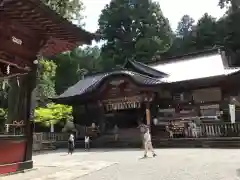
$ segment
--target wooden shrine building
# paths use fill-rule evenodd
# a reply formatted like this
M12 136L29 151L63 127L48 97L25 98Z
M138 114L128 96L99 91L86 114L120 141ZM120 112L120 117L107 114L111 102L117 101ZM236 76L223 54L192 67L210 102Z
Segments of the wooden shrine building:
M211 49L206 51L186 55L165 60L158 63L147 65L134 61L128 61L122 69L86 77L68 89L62 94L52 101L63 104L73 105L73 109L74 123L84 126L91 126L92 123L98 125L102 134L108 134L108 129L113 128L115 124L120 128L124 129L128 128L132 130L123 130L122 137L125 135L128 140L139 135L139 129L135 134L132 133L139 123L145 123L153 127L162 126L164 132L166 124L171 120L180 122L185 122L197 117L200 118L202 123L209 122L213 123L223 121L228 121L228 107L230 96L237 95L240 85L237 80L240 76L239 69L230 69L225 67L226 58L223 51L218 49ZM155 133L155 135L162 137L162 134ZM151 121L155 118L155 122Z
M108 119L112 117L116 119L116 115L120 112L124 112L126 113L130 110L134 111L133 116L127 116L133 119L132 122L137 127L138 121L145 119L144 123L150 125L150 118L151 120L150 110L155 99L157 91L158 91L156 87L161 83L161 78L166 77L167 74L157 71L139 62L129 60L125 65L123 69L111 71L111 72L102 73L87 77L71 87L58 97L53 99L54 102L59 103L73 105L75 123L83 125L90 125L93 123L101 124L103 119L107 118Z
M19 78L20 84L18 88L22 90L24 98L20 100L22 105L18 107L21 114L12 122L12 126L21 126L25 130L21 134L15 135L9 134L7 131L0 135L0 174L3 174L22 170L32 168L33 164L32 159L32 120L34 99L32 93L36 86L36 76L39 56L49 57L59 53L73 49L73 48L83 44L90 44L94 37L94 35L74 25L61 17L46 6L39 0L0 0L0 76L2 79L7 78Z

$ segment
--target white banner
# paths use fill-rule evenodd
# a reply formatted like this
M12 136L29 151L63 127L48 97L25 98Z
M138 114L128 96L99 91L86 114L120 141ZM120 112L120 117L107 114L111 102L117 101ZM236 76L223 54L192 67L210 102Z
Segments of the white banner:
M231 123L235 123L235 105L231 104L229 104L229 111L230 115Z

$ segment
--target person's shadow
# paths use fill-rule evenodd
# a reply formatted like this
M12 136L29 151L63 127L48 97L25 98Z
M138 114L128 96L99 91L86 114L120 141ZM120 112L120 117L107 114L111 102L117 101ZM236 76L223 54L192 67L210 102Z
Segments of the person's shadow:
M152 156L148 156L146 157L140 157L139 160L144 160L148 159L153 158Z
M240 169L237 169L236 172L236 174L239 178L240 176Z

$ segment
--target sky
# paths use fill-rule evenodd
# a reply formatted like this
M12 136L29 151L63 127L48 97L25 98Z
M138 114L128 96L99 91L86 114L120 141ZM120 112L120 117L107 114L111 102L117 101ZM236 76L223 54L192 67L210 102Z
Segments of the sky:
M179 21L183 15L187 14L191 16L196 21L200 18L201 18L203 14L207 12L209 14L217 18L221 17L224 13L224 10L221 10L218 6L218 1L220 0L154 0L158 2L159 2L164 15L166 17L169 19L172 29L175 30ZM98 26L98 19L102 9L104 8L106 4L107 4L112 0L82 0L85 6L84 17L85 15L85 21L84 19L85 25L86 23L85 29L91 32L95 32L97 30Z

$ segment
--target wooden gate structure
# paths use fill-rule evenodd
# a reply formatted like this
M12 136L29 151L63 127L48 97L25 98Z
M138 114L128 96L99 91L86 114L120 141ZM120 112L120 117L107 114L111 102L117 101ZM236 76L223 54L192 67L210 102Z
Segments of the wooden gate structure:
M0 0L0 72L0 78L17 78L21 79L23 85L18 88L24 88L24 100L21 107L22 115L11 124L20 124L17 122L24 122L22 123L24 134L15 136L17 135L6 134L0 135L0 174L4 174L32 168L33 167L32 156L32 121L33 103L33 92L36 86L36 78L38 63L38 57L41 56L49 57L68 50L83 44L90 44L94 37L94 35L74 25L61 17L56 13L46 6L39 0Z

